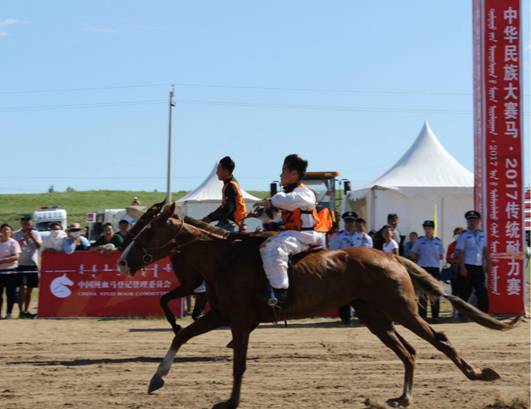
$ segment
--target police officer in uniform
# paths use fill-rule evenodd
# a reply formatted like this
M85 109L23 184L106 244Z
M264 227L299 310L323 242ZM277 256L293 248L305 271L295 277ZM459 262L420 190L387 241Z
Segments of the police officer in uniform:
M331 240L328 248L332 250L351 247L373 247L373 239L366 233L365 229L366 223L364 219L359 217L354 211L347 211L342 215L345 225L345 229L337 233Z
M363 219L359 218L355 212L351 211L347 211L341 215L346 228L337 233L331 240L329 244L329 249L334 250L351 247L372 247L372 238L366 233L363 230L365 223ZM351 321L351 305L347 305L339 308L339 315L342 321L345 325L349 325Z
M357 233L355 227L355 222L358 217L357 213L351 211L347 211L341 215L343 220L345 228L333 236L328 246L330 250L334 250L351 247L354 247L355 245Z
M467 301L471 294L474 289L478 302L478 308L484 312L488 312L489 304L486 286L486 272L490 267L490 259L485 235L483 231L479 229L481 214L475 210L471 210L465 213L465 218L467 222L467 229L458 237L456 245L456 256L459 265L458 278L461 282L459 286L460 290L460 294L458 294L463 300Z
M423 226L425 236L418 237L410 251L410 256L418 265L422 267L438 280L440 280L440 265L444 255L444 248L440 239L434 236L435 223L431 220L425 220ZM439 319L440 301L438 297L431 300L432 323L438 323ZM426 320L427 316L427 299L422 296L419 300L419 315Z

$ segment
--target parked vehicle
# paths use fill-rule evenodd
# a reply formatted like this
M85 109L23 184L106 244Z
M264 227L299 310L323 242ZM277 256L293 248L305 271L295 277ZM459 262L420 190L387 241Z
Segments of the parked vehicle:
M32 218L35 229L39 231L42 237L48 236L50 229L50 224L53 222L57 222L61 224L62 229L66 229L67 225L67 211L59 206L41 206L39 209L33 212Z

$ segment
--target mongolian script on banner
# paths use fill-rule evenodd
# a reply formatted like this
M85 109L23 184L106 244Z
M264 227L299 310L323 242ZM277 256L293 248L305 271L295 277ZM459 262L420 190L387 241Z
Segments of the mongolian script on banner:
M43 252L42 259L38 317L124 317L163 316L159 303L160 297L179 284L168 259L163 259L136 273L135 278L124 275L117 271L116 264L119 254L115 253L105 256L95 252L76 252L72 254ZM171 305L176 316L181 316L181 304L179 300Z
M492 260L488 283L490 309L492 313L520 313L524 311L524 281L523 174L522 151L523 137L522 133L521 44L521 9L519 0L481 0L480 5L481 21L481 85L475 92L481 92L481 118L482 148L476 147L476 153L481 151L481 158L476 157L476 163L481 162L482 181L481 192L475 194L481 198L484 227Z

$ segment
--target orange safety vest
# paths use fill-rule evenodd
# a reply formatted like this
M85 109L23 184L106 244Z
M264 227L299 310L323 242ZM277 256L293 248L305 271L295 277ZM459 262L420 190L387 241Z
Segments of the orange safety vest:
M247 215L247 211L246 206L241 189L238 183L235 179L232 179L228 182L224 183L222 191L222 205L224 206L227 200L226 195L226 191L227 187L231 184L235 187L237 192L235 202L235 208L232 217L234 221L238 226L242 225L244 220Z
M282 227L285 230L296 230L294 231L313 230L319 232L329 232L333 226L333 218L328 208L325 208L319 211L315 208L310 211L306 211L298 208L292 211L281 210L281 215L283 223ZM314 226L310 228L302 228L302 214L311 214L314 220ZM306 188L305 184L299 184L298 187Z

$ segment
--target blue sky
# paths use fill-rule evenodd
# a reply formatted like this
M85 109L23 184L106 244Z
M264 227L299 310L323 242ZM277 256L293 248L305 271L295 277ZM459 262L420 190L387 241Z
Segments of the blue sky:
M170 83L176 83L174 190L194 188L209 172L215 161L229 153L237 162L237 176L245 189L267 190L270 181L277 179L283 156L296 152L309 159L312 170L338 170L358 187L377 177L395 162L415 139L424 121L428 121L445 147L470 170L473 166L471 1L312 1L302 0L258 2L242 1L130 1L52 2L3 0L0 12L0 129L4 165L0 180L0 193L44 192L52 184L60 191L69 186L79 189L164 189L167 121L166 101ZM525 76L528 83L530 43L528 19L525 28ZM525 15L529 16L529 0L524 0ZM525 100L529 111L529 94Z

